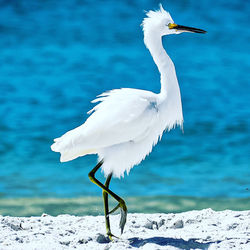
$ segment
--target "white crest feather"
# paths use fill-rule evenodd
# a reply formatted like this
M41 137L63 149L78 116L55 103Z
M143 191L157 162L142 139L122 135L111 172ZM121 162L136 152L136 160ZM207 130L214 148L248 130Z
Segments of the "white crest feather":
M168 20L172 22L173 22L173 20L169 12L167 12L163 7L161 3L159 6L160 9L155 11L149 10L151 11L146 12L146 16L148 16L144 18L142 23L141 25L143 29L144 33L149 27L149 26L153 26L153 25L158 23L160 21L166 19L164 20Z

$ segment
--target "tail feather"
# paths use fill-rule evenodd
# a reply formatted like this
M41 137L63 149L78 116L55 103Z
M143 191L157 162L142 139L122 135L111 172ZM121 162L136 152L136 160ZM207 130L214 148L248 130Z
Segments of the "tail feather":
M51 146L51 150L57 152L62 152L74 149L75 146L74 143L77 133L77 128L70 131L69 131L60 137L54 139L54 143Z
M88 154L92 154L96 153L95 150L90 150L91 149L82 151L74 152L70 151L64 152L60 152L61 154L60 160L61 162L65 162L73 160L81 156L87 155Z
M54 139L54 143L51 146L51 150L55 152L59 152L61 155L60 160L61 162L65 162L70 161L79 157L88 154L92 154L96 153L96 150L94 149L90 149L84 146L83 147L83 142L81 145L77 144L74 143L74 138L73 133L66 133L66 134L59 138Z

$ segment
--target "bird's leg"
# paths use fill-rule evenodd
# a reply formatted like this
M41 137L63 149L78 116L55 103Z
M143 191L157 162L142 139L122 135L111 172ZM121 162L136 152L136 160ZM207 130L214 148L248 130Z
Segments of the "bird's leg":
M110 239L111 241L113 236L114 237L115 237L111 232L110 226L109 213L108 195L108 193L107 192L103 190L102 192L103 194L104 206L104 210L105 218L106 228L107 234ZM104 185L105 185L106 188L109 188L109 185L112 177L112 173L110 174L109 174Z
M108 214L111 214L115 212L120 206L120 204L117 205L117 206L110 211L109 212Z
M127 208L124 200L113 192L107 187L100 182L100 181L95 178L95 174L98 169L102 166L103 162L103 160L101 160L93 169L88 175L91 181L98 186L104 191L108 194L112 196L115 200L117 200L119 204L118 204L117 208L120 207L121 211L121 216L120 223L121 233L123 233L124 227L126 223L127 213ZM110 181L110 180L108 181L109 183ZM109 178L111 179L111 177ZM112 211L114 211L113 209ZM108 214L107 215L108 217Z

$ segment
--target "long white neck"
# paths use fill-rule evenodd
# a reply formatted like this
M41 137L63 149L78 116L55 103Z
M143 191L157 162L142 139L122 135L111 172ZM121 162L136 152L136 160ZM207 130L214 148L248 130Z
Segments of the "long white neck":
M182 126L183 119L181 98L179 86L178 81L176 75L175 67L172 61L164 49L162 43L162 39L161 35L149 33L144 34L144 41L152 56L154 61L157 66L161 76L161 90L159 94L159 102L163 105L159 105L162 107L162 113L167 116L168 122L173 124L177 124ZM171 118L171 123L169 120Z
M161 90L160 94L162 97L166 97L168 92L172 92L173 90L179 97L179 87L175 69L173 62L167 54L162 44L162 37L157 34L154 34L146 33L144 39L145 44L149 50L152 56L154 61L157 66L161 76Z

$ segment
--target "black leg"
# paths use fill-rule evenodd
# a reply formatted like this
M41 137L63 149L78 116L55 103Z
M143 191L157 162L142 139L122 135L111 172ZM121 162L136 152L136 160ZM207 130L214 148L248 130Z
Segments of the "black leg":
M104 207L105 220L106 226L107 235L110 237L112 237L110 226L109 213L108 195L108 193L107 192L103 190L102 193L103 193ZM110 174L109 174L104 185L105 185L106 188L109 188L109 185L112 177L112 173Z
M121 210L121 216L120 223L121 233L123 233L124 227L126 223L127 213L127 208L124 200L117 195L113 192L107 186L102 184L100 181L95 178L95 174L98 169L102 166L103 162L103 160L102 160L92 169L94 170L90 171L89 175L88 175L91 181L98 186L107 194L111 195L113 198L117 200L119 204L118 205L115 209L115 210L113 208L112 212L115 211L119 206ZM111 179L112 175L109 177L108 175L108 177L105 184L109 184ZM109 216L108 209L109 208L105 208L105 217ZM108 201L107 198L105 198L107 205ZM105 200L104 202L104 206L106 206L105 204ZM109 220L108 223L109 225ZM107 223L107 219L106 222ZM105 225L107 226L107 224ZM110 229L109 230L110 232Z

